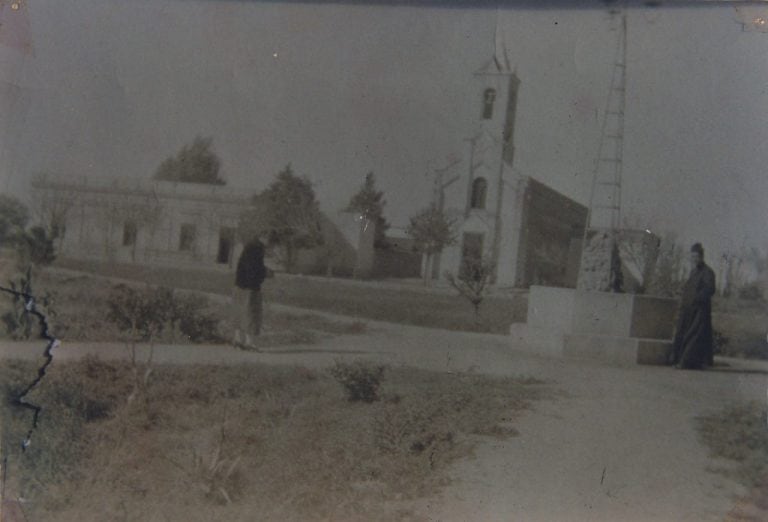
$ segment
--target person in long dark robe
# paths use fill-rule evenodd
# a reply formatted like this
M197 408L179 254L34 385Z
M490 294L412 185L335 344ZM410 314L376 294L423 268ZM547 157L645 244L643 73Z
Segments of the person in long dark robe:
M236 325L233 344L254 349L254 337L260 335L262 319L262 303L261 286L264 280L268 275L268 270L264 262L264 245L257 239L252 239L245 246L239 258L236 270L234 302L236 309ZM240 336L244 333L244 339Z
M686 369L701 369L706 366L712 366L714 353L711 311L711 299L715 292L715 273L704 261L704 250L700 243L695 243L691 249L691 272L688 279L683 288L678 320L673 349L673 363L677 368Z

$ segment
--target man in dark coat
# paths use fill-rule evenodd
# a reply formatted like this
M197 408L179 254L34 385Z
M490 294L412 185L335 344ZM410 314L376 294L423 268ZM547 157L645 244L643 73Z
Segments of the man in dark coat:
M254 337L260 334L262 318L262 304L261 285L268 274L268 270L264 263L264 245L257 239L252 239L244 247L238 261L236 270L234 303L236 308L236 323L234 341L235 346L243 346L254 349ZM245 336L243 341L241 337L242 332Z
M715 292L715 275L712 269L704 263L704 251L700 243L695 243L691 249L691 272L688 279L683 288L677 328L674 341L673 362L677 368L690 369L700 369L704 366L713 366L713 338L711 312L711 299Z

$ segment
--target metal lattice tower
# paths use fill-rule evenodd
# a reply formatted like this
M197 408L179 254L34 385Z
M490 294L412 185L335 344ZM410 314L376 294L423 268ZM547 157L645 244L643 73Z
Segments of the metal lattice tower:
M588 229L618 229L621 225L621 185L623 162L624 130L624 121L626 94L627 17L626 12L621 12L619 26L610 29L618 34L616 52L612 69L612 76L604 113L597 155L595 163L589 206ZM614 22L619 11L611 11L611 17Z

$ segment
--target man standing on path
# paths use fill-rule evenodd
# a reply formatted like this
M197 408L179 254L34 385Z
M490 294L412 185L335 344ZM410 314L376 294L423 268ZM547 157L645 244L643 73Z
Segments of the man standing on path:
M700 369L705 366L713 366L713 337L711 313L711 299L715 292L715 278L714 271L704 263L704 251L701 243L695 243L691 249L691 272L688 279L683 288L677 328L674 341L673 354L673 362L676 368L689 369Z
M233 345L255 350L254 337L260 334L262 318L262 303L261 286L267 275L268 271L264 263L264 246L259 239L254 237L245 246L238 260L233 300L235 308L235 328ZM240 335L244 333L244 339Z

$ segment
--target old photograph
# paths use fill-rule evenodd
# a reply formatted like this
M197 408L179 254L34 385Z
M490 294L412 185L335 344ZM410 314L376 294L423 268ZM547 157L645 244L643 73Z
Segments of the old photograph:
M0 0L0 522L723 522L768 521L768 2L656 0Z

